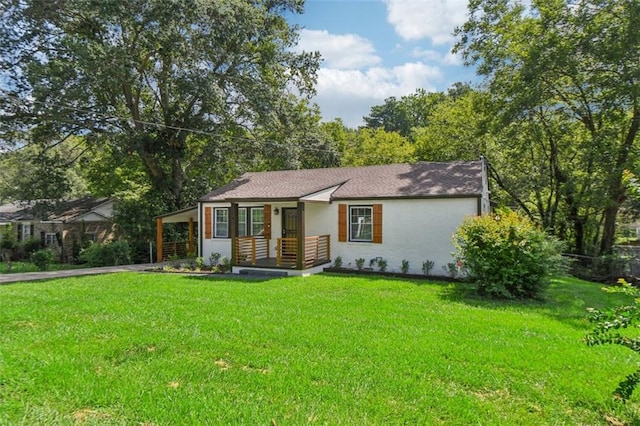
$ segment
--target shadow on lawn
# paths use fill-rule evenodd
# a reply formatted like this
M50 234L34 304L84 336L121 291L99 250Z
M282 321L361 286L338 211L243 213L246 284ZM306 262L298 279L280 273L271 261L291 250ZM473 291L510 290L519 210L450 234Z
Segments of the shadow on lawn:
M191 280L213 282L225 281L252 282L261 282L291 278L293 277L278 276L256 275L221 274L182 274L182 277Z
M534 311L571 325L577 328L586 329L592 328L587 319L587 308L594 308L601 309L630 302L629 298L624 296L607 294L601 291L603 285L579 280L574 278L565 277L553 279L541 299L516 300L500 299L484 297L477 292L477 288L474 284L462 281L434 283L442 287L440 298L451 302L464 304L485 309L524 311Z

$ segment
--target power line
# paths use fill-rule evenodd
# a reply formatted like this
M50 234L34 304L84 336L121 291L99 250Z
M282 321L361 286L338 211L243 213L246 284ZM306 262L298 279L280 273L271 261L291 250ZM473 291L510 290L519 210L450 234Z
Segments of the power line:
M106 121L115 120L134 123L154 127L186 132L211 137L223 137L232 140L247 142L260 142L259 139L236 136L190 128L136 119L129 117L122 117L114 115L110 115L103 113L77 107L64 105L56 103L51 103L35 100L31 100L32 103L47 106L85 114L93 114L101 118ZM26 100L22 99L14 94L8 93L4 90L0 89L6 97L13 99L15 105L17 100L22 106L29 106ZM302 150L332 154L337 154L337 152L326 149L303 146L297 146ZM292 147L270 139L261 139L272 145L283 148L290 148Z

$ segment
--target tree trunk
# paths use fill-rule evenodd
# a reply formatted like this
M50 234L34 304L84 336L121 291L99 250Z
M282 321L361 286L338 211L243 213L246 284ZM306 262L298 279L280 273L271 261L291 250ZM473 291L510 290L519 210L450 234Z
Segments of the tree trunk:
M610 254L615 242L616 222L619 209L625 198L625 189L623 181L623 171L628 163L630 153L635 141L640 125L640 110L636 104L633 114L630 127L618 152L618 157L615 164L614 175L611 180L609 187L609 197L608 204L604 211L604 219L603 234L600 247L600 255Z

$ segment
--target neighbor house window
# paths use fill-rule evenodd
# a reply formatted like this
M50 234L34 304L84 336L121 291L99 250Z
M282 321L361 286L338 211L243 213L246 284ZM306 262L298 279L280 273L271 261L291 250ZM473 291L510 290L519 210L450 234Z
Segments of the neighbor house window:
M224 238L228 237L229 231L228 208L215 208L214 211L214 236L217 238Z
M84 240L93 243L97 241L97 233L95 232L85 232L84 235Z
M358 241L369 242L373 241L373 208L370 206L351 206L349 209L349 237L350 241Z
M56 235L55 233L45 233L45 237L44 242L45 246L50 247L54 247L58 245Z
M31 235L31 225L29 224L23 224L21 228L21 235L20 237L22 241L25 241L30 239Z

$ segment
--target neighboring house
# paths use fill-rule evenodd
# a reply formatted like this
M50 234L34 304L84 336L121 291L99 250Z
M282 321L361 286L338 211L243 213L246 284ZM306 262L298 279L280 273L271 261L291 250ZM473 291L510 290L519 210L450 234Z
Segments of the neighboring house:
M55 250L60 260L66 262L72 262L74 247L88 241L101 243L115 239L115 228L111 220L113 213L114 200L109 198L100 198L84 197L82 198L57 202L48 207L46 203L13 203L0 205L0 236L4 233L5 228L11 225L18 241L26 241L33 238L41 240L42 244Z
M409 262L409 273L421 274L423 262L429 260L436 262L431 274L445 275L447 264L453 261L452 235L466 216L488 213L490 207L486 165L484 159L477 161L442 163L425 163L247 173L199 199L197 211L199 226L199 255L207 259L213 252L231 258L234 273L244 269L262 268L270 270L284 270L297 275L319 272L340 255L344 266L355 267L355 259L363 258L367 267L371 259L385 259L388 263L387 271L400 271L403 259Z

